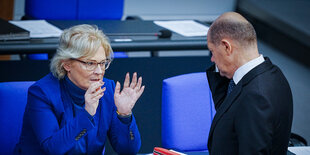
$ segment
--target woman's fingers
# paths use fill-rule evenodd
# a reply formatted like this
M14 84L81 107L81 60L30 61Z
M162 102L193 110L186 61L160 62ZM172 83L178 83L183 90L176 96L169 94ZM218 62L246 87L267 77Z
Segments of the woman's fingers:
M145 87L146 86L142 86L140 90L138 92L138 98L141 96L144 91Z
M138 82L135 88L133 88L137 91L140 90L142 83L142 77L139 77Z
M87 92L90 93L94 93L98 91L104 84L104 82L103 81L99 81L99 82L92 83L88 89Z
M92 99L94 99L98 96L102 96L104 92L106 89L106 87L103 88L92 94L92 96L93 94ZM100 99L100 98L99 97L99 99Z
M115 88L115 94L119 94L120 92L120 87L121 87L119 82L117 81Z
M127 71L125 78L124 84L124 88L129 87L130 79L129 73Z
M130 87L134 89L136 87L137 81L137 74L136 71L133 75L131 85L130 83Z
M104 82L103 81L99 81L99 82L92 83L89 88L86 92L85 96L85 100L87 100L87 103L92 103L97 100L98 100L103 96L104 92L106 89L106 87L102 88L101 88L104 84ZM99 99L98 97L99 95Z
M106 88L107 87L101 88L104 84L104 82L103 81L99 81L97 82L91 83L85 94L85 109L90 115L94 116L96 112L96 110L99 104L99 100L104 94L104 90L105 92Z
M96 102L97 101L96 103L100 103L98 102L99 100L104 94L103 92L99 94L93 98Z
M142 77L137 78L137 72L135 72L132 77L132 81L130 83L130 74L128 73L126 73L124 84L123 90L121 90L121 86L119 82L117 81L115 88L115 95L121 95L124 90L126 90L126 92L135 92L135 93L131 95L137 96L136 95L140 96L143 92L144 91L144 87L143 85L143 90L141 86L142 86Z

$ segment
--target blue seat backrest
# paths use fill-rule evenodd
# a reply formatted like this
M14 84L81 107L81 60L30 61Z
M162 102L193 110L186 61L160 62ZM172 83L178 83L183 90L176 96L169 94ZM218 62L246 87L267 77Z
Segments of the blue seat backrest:
M181 75L169 78L163 81L162 96L162 147L176 150L185 152L188 151L207 151L207 144L209 132L211 125L215 112L212 96L207 79L206 74L207 73L202 72L198 73L193 73Z
M25 0L25 14L27 18L34 19L57 20L120 20L123 15L124 4L124 0ZM27 55L28 59L35 60L48 60L48 54L31 54ZM126 54L122 52L120 57L128 57ZM116 54L115 58L118 58Z
M123 15L124 1L125 0L79 0L78 11L78 19L84 20L95 19L110 19L117 20L121 19Z
M113 19L117 20L121 19L123 14L124 0L25 0L25 15L35 19L58 20L80 20Z
M1 136L0 141L0 154L12 154L15 146L18 141L20 136L25 108L27 101L28 87L34 83L29 81L27 82L4 82L0 83L0 132Z

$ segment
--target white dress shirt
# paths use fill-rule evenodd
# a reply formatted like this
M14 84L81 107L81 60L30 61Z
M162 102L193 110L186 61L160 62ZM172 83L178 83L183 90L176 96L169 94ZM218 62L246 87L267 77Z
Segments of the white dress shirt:
M263 56L264 55L260 55L260 56L250 61L238 68L235 72L233 76L234 83L237 85L238 83L243 77L245 75L254 68L264 62L265 60Z

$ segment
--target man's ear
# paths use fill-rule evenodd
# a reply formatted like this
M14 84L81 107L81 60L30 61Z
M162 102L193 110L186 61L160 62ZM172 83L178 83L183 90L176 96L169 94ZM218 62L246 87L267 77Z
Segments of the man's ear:
M71 61L67 60L63 60L63 63L62 61L64 69L68 72L70 72L71 68Z
M226 39L222 39L221 42L222 46L225 48L225 52L228 56L232 54L233 50L233 47L230 41Z

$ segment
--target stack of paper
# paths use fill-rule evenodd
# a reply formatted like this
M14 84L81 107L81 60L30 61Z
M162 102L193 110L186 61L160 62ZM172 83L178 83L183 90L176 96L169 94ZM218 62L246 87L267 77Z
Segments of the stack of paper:
M310 153L310 147L308 146L301 146L297 147L288 147L288 150L297 155L309 155Z
M11 23L29 31L30 33L30 37L33 38L37 38L54 37L58 37L61 35L62 31L63 30L61 30L55 26L49 23L44 20L25 20L21 21L10 21L10 23Z
M172 31L180 34L187 37L202 36L206 36L208 32L209 28L208 26L201 24L192 20L182 20L178 21L154 21L155 25L156 24Z

